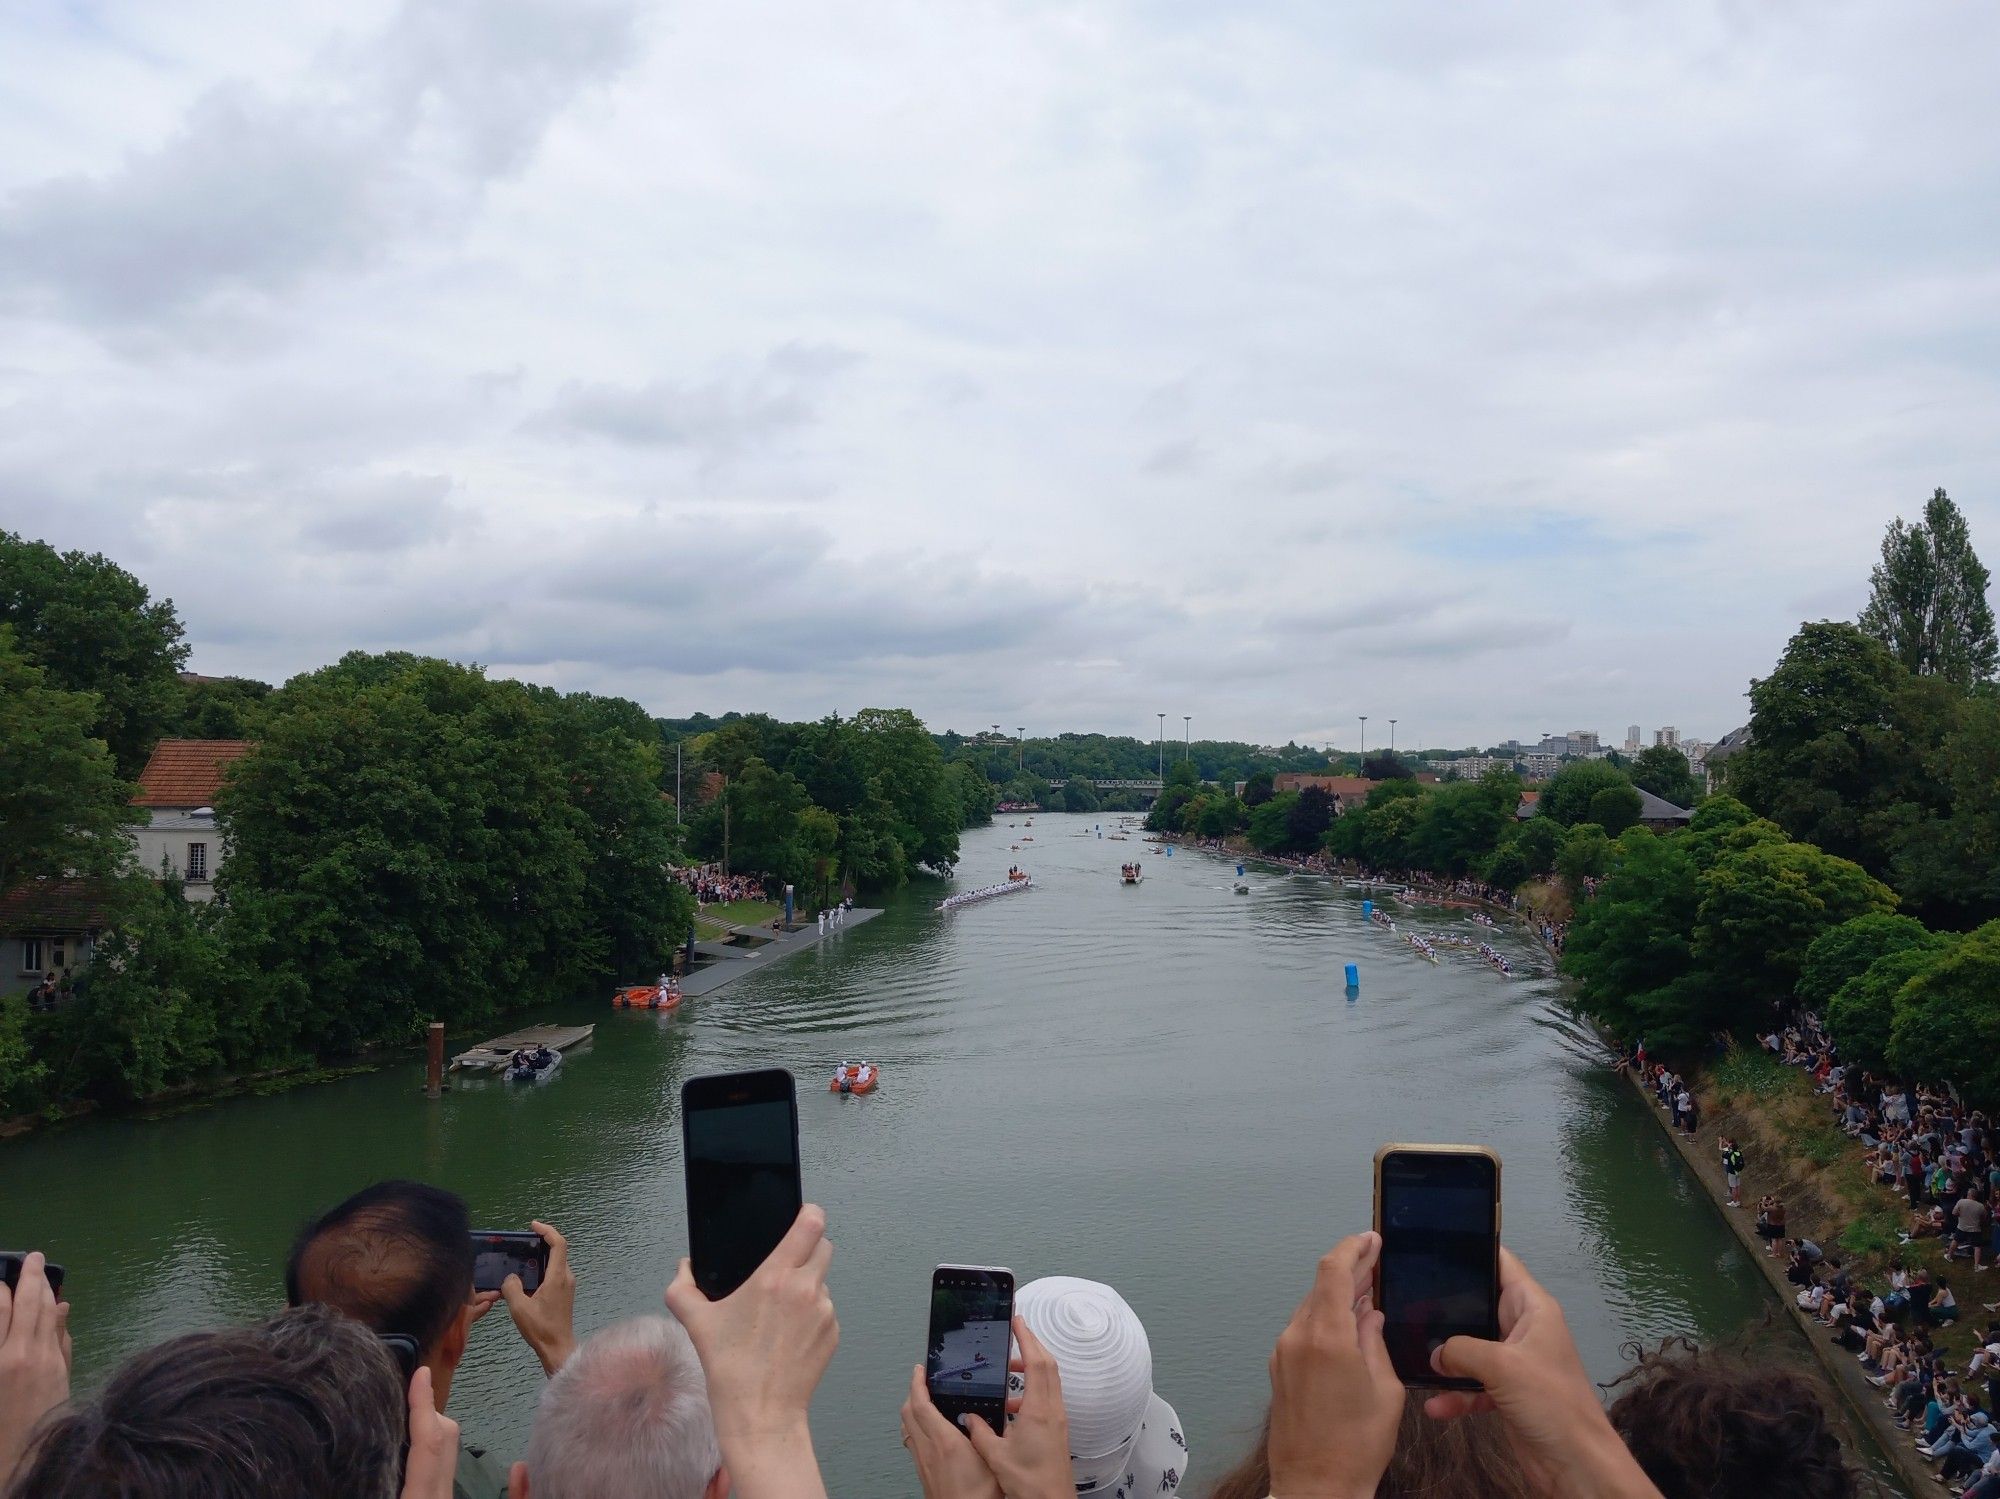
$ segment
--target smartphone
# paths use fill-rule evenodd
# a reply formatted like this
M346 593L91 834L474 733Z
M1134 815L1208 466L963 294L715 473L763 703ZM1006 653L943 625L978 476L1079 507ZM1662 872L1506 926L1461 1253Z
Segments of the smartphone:
M27 1252L0 1251L0 1277L11 1294L17 1287ZM63 1266L52 1263L45 1263L45 1274L52 1291L57 1298L61 1299L66 1272Z
M1388 1144L1375 1155L1375 1226L1383 1241L1376 1271L1374 1299L1385 1318L1384 1337L1397 1375L1405 1384L1468 1390L1481 1388L1475 1380L1446 1378L1432 1369L1431 1353L1452 1336L1465 1335L1492 1340L1499 1338L1500 1160L1492 1150L1478 1146Z
M926 1373L932 1403L955 1425L961 1413L984 1419L998 1435L1005 1435L1005 1408L1015 1285L1014 1274L1005 1267L937 1265L932 1278Z
M535 1232L474 1230L471 1236L474 1250L474 1291L500 1291L508 1275L520 1275L524 1292L531 1295L538 1289L545 1274L550 1251L547 1243Z
M795 1081L784 1068L690 1077L681 1089L684 1161L690 1254L697 1286L712 1300L727 1296L748 1279L789 1231L803 1206Z

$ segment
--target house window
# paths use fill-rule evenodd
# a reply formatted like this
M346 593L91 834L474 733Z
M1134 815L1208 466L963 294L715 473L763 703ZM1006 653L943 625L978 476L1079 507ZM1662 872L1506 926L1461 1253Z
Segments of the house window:
M48 954L48 967L60 974L69 964L69 947L70 939L63 934L44 938Z
M191 882L205 882L208 877L207 847L205 843L191 842L187 849L187 879Z
M21 945L22 955L20 972L40 975L44 970L42 964L43 942L38 938L29 937L22 939Z

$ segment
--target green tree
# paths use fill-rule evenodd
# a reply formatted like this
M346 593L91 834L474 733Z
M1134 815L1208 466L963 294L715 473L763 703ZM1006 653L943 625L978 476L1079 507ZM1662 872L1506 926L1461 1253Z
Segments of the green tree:
M1094 786L1087 780L1076 778L1068 781L1062 789L1063 810L1074 813L1086 813L1099 811L1099 803Z
M1232 796L1218 796L1208 799L1199 816L1195 831L1204 837L1221 838L1242 830L1247 824L1248 813L1242 802Z
M1732 793L1795 837L1885 876L1909 824L1942 809L1943 793L1923 771L1925 758L1949 726L1950 714L1937 711L1933 696L1943 683L1915 684L1886 648L1851 624L1823 622L1802 626L1771 676L1751 684L1752 741L1730 761L1729 783Z
M1564 837L1557 854L1555 866L1574 896L1582 891L1586 881L1604 875L1610 867L1611 842L1603 828L1593 823L1581 823L1570 828Z
M29 664L15 645L11 628L0 623L0 893L36 876L107 875L124 863L128 849L126 828L143 817L130 804L135 788L120 779L108 749L95 733L101 707L94 695L50 686L47 671Z
M1364 758L1361 771L1362 777L1373 780L1389 780L1412 779L1415 773L1403 760L1393 754L1383 753Z
M1254 808L1269 800L1274 793L1274 780L1272 772L1268 770L1257 770L1246 779L1242 799L1246 807Z
M1558 825L1567 827L1590 821L1591 801L1601 791L1616 787L1629 787L1631 783L1623 772L1601 760L1579 760L1565 766L1547 783L1537 804L1538 815L1548 817Z
M1588 809L1589 821L1603 828L1608 835L1615 836L1637 823L1642 807L1641 799L1636 788L1629 784L1604 787L1592 795Z
M585 909L591 844L547 719L530 690L448 662L358 656L288 684L256 750L241 760L217 807L232 851L216 882L231 908L232 944L261 976L280 1045L289 1026L304 1049L346 1051L367 1043L409 1039L428 1018L461 1023L573 994L608 961Z
M1630 774L1634 785L1676 806L1691 809L1700 797L1701 790L1688 759L1678 748L1668 745L1654 745L1642 751L1632 762Z
M1317 785L1308 785L1297 793L1286 818L1286 847L1293 851L1307 851L1317 849L1334 819L1334 802L1330 793Z
M188 655L172 600L154 600L139 580L99 554L59 553L47 545L0 530L0 623L13 625L21 654L47 673L47 685L60 690L96 694L98 712L91 731L108 744L121 774L137 773L177 707L181 688L177 676Z
M1936 489L1926 506L1923 521L1907 525L1900 517L1890 523L1882 544L1882 560L1871 573L1871 596L1860 618L1860 627L1887 648L1913 674L1939 676L1961 687L1992 679L2000 652L1988 594L1989 574L1972 547L1965 518L1943 488Z
M1946 805L1936 813L1922 812L1901 830L1891 865L1892 880L1907 902L1937 922L1966 927L2000 914L2000 700L1982 692L1963 703L1959 721L1925 765L1929 779L1948 790Z
M870 782L892 811L896 839L911 863L946 869L958 859L961 804L946 782L941 750L911 710L867 708L857 713L851 723Z
M992 784L978 767L969 761L959 759L950 765L951 778L957 790L961 812L961 827L983 826L991 824L998 797ZM815 793L815 801L832 810L838 811Z
M1299 792L1280 793L1248 811L1248 837L1252 847L1260 852L1271 853L1282 852L1291 845L1291 815L1298 802Z
M731 868L786 882L800 883L806 875L806 852L800 840L799 816L812 804L802 783L788 772L777 771L753 756L725 792L731 815Z
M1890 951L1840 986L1828 1003L1825 1014L1826 1023L1844 1058L1864 1068L1882 1068L1888 1065L1898 995L1911 980L1926 972L1960 940L1957 934L1932 933L1923 945Z
M1966 936L1898 990L1888 1052L1889 1063L1901 1074L1928 1083L1948 1083L1960 1089L1971 1106L1988 1110L2000 1105L2000 922L1990 922Z
M799 814L797 839L805 868L806 888L817 907L829 905L835 879L839 869L840 823L835 814L819 806L808 806Z
M1822 932L1805 951L1795 992L1801 1004L1812 1010L1823 1010L1840 988L1885 956L1903 950L1930 946L1932 935L1921 923L1905 915L1877 911L1845 921Z
M1627 1040L1645 1039L1653 1049L1668 1052L1699 1045L1723 1017L1711 1004L1715 991L1698 979L1692 937L1698 905L1695 867L1679 837L1660 838L1636 828L1622 835L1611 851L1610 867L1594 897L1578 907L1563 949L1562 970L1577 981L1580 1005Z
M1545 874L1553 870L1562 839L1562 828L1547 819L1537 816L1515 822L1507 837L1522 859L1530 876Z
M1415 800L1419 813L1408 842L1413 866L1452 876L1466 874L1477 862L1490 854L1514 825L1514 813L1519 801L1519 783L1510 775L1473 782L1458 782L1427 793Z
M266 683L244 678L195 677L180 681L178 699L161 732L166 737L205 739L255 739L260 733L273 687Z
M1856 864L1801 843L1761 843L1723 855L1698 876L1699 907L1694 930L1694 950L1719 991L1733 991L1758 1024L1771 1017L1794 992L1808 947L1825 930L1856 917L1894 908L1895 895Z

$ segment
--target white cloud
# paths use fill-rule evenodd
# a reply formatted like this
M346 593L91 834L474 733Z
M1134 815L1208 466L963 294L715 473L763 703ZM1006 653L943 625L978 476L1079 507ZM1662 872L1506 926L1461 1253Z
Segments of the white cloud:
M0 55L24 59L0 132L31 147L0 161L0 523L120 556L183 608L199 667L282 677L360 646L445 651L546 680L632 694L662 712L759 707L790 715L905 701L935 722L1148 731L1163 706L1214 732L1280 740L1400 717L1399 741L1461 742L1636 720L1719 734L1805 611L1854 609L1883 523L1944 483L1999 556L2000 148L1983 105L2000 18L1960 7L1550 7L1469 15L1287 4L655 7L628 0L308 0L283 10L208 0L180 27L136 0L0 16Z

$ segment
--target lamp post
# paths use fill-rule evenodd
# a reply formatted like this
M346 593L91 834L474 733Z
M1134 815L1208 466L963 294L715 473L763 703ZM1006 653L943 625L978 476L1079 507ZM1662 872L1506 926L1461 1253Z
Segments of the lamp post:
M1395 733L1398 720L1393 717L1389 719L1390 729L1389 751L1392 758L1395 752Z
M1157 774L1162 783L1164 782L1164 711L1156 714L1159 721L1159 728L1157 741L1158 747L1158 767Z
M1017 772L1024 769L1024 740L1019 736L1024 736L1025 730L1023 726L1017 726Z
M1184 762L1190 758L1191 750L1191 715L1184 714Z
M1365 764L1365 725L1367 721L1367 715L1358 715L1360 727L1359 734L1359 748L1358 753Z

